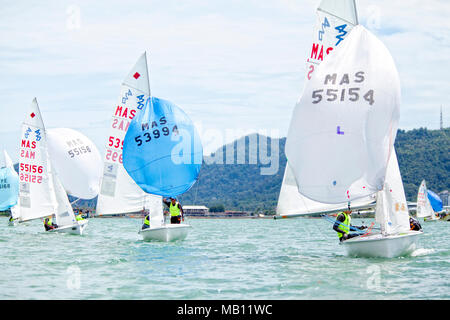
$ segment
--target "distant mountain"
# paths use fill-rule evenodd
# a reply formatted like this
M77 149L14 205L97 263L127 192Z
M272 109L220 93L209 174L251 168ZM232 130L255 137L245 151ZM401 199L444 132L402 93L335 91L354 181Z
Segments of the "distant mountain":
M198 181L190 190L178 198L183 205L194 204L205 205L209 207L219 207L223 205L226 210L241 210L274 213L276 206L286 163L286 157L284 151L286 138L272 139L261 135L253 134L239 139L230 144L223 146L210 156L204 158ZM444 190L450 190L450 128L439 130L429 130L422 128L408 131L398 130L395 146L406 195L408 201L416 201L418 187L424 178L428 188L438 193ZM90 200L79 200L73 207L95 207L97 198ZM271 162L272 146L274 147L274 154L278 153L278 162L274 161L275 155ZM265 171L274 172L274 174L264 175ZM77 198L68 197L71 202ZM17 172L19 164L14 165ZM237 150L245 151L238 154Z
M248 160L249 146L249 138L255 140L255 135L249 135L219 149L213 156L221 153L225 156L227 149L230 155L233 149L235 157L231 164L212 163L212 157L205 157L198 181L188 192L179 197L182 204L203 204L210 207L223 204L227 210L246 210L270 213L274 213L286 164L284 149L286 138L275 139L274 144L279 146L279 168L275 175L261 175L261 168L268 168L267 164L261 163L260 158L250 164ZM399 130L397 136L395 144L407 200L416 201L418 187L422 179L426 179L428 188L436 193L450 188L450 163L449 159L450 141L450 127L443 130L428 130L424 128L409 131ZM245 138L246 164L237 164L236 152L239 146L243 144ZM256 135L258 141L267 141L269 153L272 139L264 136Z

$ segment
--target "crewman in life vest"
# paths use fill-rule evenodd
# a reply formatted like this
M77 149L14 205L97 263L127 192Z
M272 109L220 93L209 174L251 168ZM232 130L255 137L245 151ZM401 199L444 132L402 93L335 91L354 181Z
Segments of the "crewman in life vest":
M148 213L145 217L144 222L142 226L142 230L149 228L150 228L150 214Z
M85 219L82 217L82 212L83 211L79 210L77 215L75 216L76 220L77 221L81 221Z
M410 230L417 231L423 230L422 229L422 228L418 220L417 220L412 217L409 218L410 226Z
M171 218L171 223L174 224L180 224L182 219L184 221L184 215L182 207L179 203L176 198L172 197L170 197L170 201L168 201L165 197L163 200L164 204L165 204L169 207L169 211Z
M52 218L51 216L44 219L44 227L46 231L48 231L54 229L58 227L54 222L53 224Z
M353 226L351 224L351 216L352 210L350 209L350 205L348 205L348 209L343 211L338 214L336 218L336 222L334 223L333 228L338 234L338 235L340 242L361 235L358 233L350 233L350 231L351 227L357 229L362 230L367 228L367 226L359 226L361 227Z

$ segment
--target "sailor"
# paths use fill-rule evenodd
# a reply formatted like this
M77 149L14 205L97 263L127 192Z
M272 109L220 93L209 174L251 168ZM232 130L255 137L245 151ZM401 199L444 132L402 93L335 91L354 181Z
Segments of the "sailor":
M75 216L76 220L77 221L81 221L85 219L83 218L81 212L83 211L79 210L77 215Z
M340 242L361 235L358 233L350 233L350 227L355 228L361 230L365 229L368 227L363 225L359 227L351 225L351 215L352 211L349 203L348 208L348 209L343 211L338 214L336 218L336 222L334 223L333 228L338 234L338 235Z
M150 220L150 214L148 213L145 217L144 222L142 226L142 230L149 228L150 228L150 223L149 218Z
M417 220L412 217L409 218L410 226L410 230L417 231L423 230L422 229L422 228L418 220Z
M44 219L44 226L46 231L48 231L54 229L58 227L55 223L52 222L52 218L50 217L48 217Z
M169 211L171 218L171 223L173 224L177 224L181 223L181 218L184 222L184 213L181 205L180 205L175 197L170 197L170 201L168 201L165 197L163 200L164 204L165 204L169 207Z

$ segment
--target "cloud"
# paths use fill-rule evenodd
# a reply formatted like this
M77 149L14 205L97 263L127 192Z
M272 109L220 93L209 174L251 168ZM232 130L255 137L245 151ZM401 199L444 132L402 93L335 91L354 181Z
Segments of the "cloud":
M282 135L286 134L293 108L302 90L305 72L305 60L309 51L315 17L315 8L320 1L255 1L172 1L53 1L45 2L11 1L3 6L0 15L0 35L2 42L0 49L0 94L2 98L0 124L2 132L17 133L0 138L10 153L17 147L17 138L23 116L33 97L37 96L47 127L65 126L78 129L94 141L103 154L110 118L119 94L120 83L143 51L148 51L151 89L154 95L171 100L182 108L205 129L225 130L232 128L274 128ZM402 84L402 103L400 126L406 129L424 126L433 129L438 127L439 106L449 101L447 74L449 70L450 24L447 20L450 8L446 1L418 2L357 0L360 20L386 44L396 62ZM449 121L444 107L444 123Z

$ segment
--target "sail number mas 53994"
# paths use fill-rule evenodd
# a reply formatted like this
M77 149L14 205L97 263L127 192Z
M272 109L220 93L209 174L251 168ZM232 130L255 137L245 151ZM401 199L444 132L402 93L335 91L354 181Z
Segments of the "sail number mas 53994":
M142 123L141 126L142 131L147 131L142 134L135 137L134 139L137 145L137 146L141 146L145 142L149 142L153 139L158 139L163 136L168 136L172 133L174 136L179 134L177 125L174 125L171 129L167 124L167 120L163 115L158 122L154 121L151 123ZM161 129L160 126L164 126Z
M329 102L340 101L342 102L348 100L348 101L357 102L361 97L371 105L375 102L374 97L374 91L372 88L366 92L361 92L361 88L357 86L343 88L339 86L354 84L358 85L364 82L365 76L363 71L358 71L352 76L346 73L339 77L337 73L327 74L324 79L324 85L333 85L333 88L321 89L314 90L312 93L312 103L317 104L325 100Z

